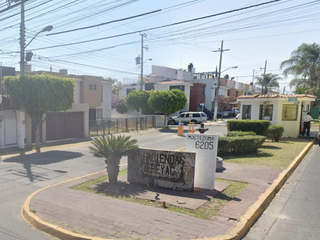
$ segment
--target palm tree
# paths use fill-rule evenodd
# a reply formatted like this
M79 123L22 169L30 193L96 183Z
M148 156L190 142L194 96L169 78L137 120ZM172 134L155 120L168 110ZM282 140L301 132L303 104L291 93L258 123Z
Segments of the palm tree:
M120 161L123 156L127 156L136 153L138 149L137 140L130 140L130 136L123 136L123 135L115 137L111 135L107 137L103 136L96 138L92 141L92 146L89 147L90 151L94 156L99 157L104 157L109 180L109 183L116 184L119 171L119 167Z
M269 73L264 76L259 77L256 77L257 81L256 84L261 85L263 94L267 94L268 90L268 88L277 87L279 87L279 83L278 80L282 80L282 78L275 74Z
M283 72L284 76L288 76L290 73L296 77L290 83L291 86L296 86L305 87L309 90L308 93L315 93L317 88L319 86L320 60L320 45L315 43L309 44L303 43L295 50L291 53L291 57L287 60L283 61L280 66L284 70Z

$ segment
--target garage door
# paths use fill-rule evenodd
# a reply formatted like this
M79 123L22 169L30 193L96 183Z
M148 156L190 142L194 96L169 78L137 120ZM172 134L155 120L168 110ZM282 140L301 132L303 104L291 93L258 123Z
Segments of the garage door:
M84 114L83 112L79 112L65 113L60 112L58 113L51 113L47 114L46 125L46 137L47 141L66 139L73 138L80 138L84 137Z

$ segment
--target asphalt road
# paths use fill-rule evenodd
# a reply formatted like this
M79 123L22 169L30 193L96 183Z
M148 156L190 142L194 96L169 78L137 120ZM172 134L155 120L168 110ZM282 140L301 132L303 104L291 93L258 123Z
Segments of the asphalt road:
M103 170L105 168L103 159L94 157L90 154L88 149L89 143L82 143L73 145L63 145L56 148L48 149L48 151L37 154L7 158L2 158L0 164L0 240L47 240L56 239L35 229L24 221L20 213L21 207L27 197L33 192L41 188L63 181ZM138 144L142 147L174 150L185 146L185 136L177 136L175 131L171 132L162 132L152 130L134 134L132 137L138 139ZM227 131L225 126L210 126L207 133L212 134L222 134ZM121 163L124 164L127 160L124 158Z
M316 240L320 239L320 174L319 176L320 168L320 147L316 144L309 152L266 210L244 238L244 240Z

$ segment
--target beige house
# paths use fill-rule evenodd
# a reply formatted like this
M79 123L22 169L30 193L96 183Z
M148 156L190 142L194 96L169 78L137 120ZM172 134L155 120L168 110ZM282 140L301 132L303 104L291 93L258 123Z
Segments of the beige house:
M269 120L272 124L276 125L280 125L284 127L284 132L282 137L290 137L295 138L299 136L300 131L302 123L302 117L306 112L310 110L310 106L311 102L315 101L316 96L304 94L285 95L275 94L269 94L263 95L257 94L259 95L253 95L239 96L236 101L240 103L240 112L241 116L240 119L265 120Z

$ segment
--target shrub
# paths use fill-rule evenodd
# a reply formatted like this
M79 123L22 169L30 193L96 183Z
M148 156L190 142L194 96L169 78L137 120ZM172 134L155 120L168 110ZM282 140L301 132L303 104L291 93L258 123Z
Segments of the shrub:
M119 104L116 108L117 112L120 112L118 113L123 114L127 112L128 110L127 106L126 106L124 101L123 101L120 103Z
M232 131L228 132L226 136L229 137L240 137L245 136L256 135L256 133L252 131L245 131L247 132L239 131Z
M229 131L241 131L245 132L248 131L252 131L256 133L258 135L266 136L268 132L268 128L270 125L270 121L266 120L229 120L227 123L228 132Z
M244 136L240 137L219 137L218 148L218 154L243 153L250 153L257 152L258 148L263 144L266 138L267 137L261 136Z
M284 131L284 127L280 125L271 125L268 130L268 137L272 139L272 141L278 142L282 135Z

